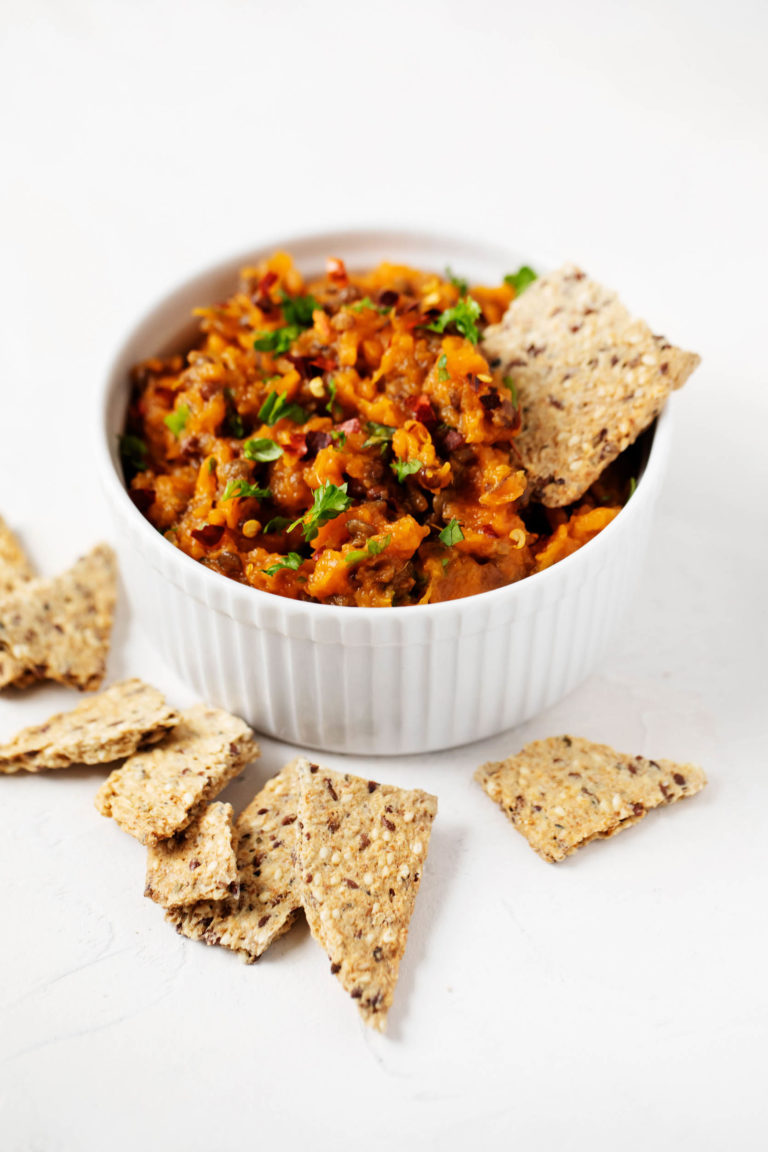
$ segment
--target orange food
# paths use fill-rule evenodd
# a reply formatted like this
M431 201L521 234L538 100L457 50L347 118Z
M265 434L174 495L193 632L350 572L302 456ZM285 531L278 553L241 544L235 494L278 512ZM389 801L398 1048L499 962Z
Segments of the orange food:
M137 365L122 451L131 494L142 513L181 550L215 570L254 587L287 597L348 606L386 606L436 602L463 597L509 584L546 567L581 547L617 514L621 501L601 502L591 493L577 508L550 513L531 503L513 445L521 421L512 391L490 367L478 344L484 326L499 319L515 294L512 286L466 288L454 279L387 263L364 275L349 275L340 259L329 261L326 277L306 285L287 254L278 253L257 267L244 270L238 292L222 303L199 309L200 337L188 353Z

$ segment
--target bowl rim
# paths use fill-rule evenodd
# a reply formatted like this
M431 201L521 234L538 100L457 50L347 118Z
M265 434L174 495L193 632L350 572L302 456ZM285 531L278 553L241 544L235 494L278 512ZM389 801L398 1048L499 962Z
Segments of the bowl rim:
M97 383L95 443L98 469L104 491L114 509L131 523L142 541L142 552L153 550L164 577L179 586L166 571L168 564L179 564L179 573L200 581L211 593L205 604L216 609L215 591L223 589L221 582L225 580L231 604L251 613L261 604L264 609L279 607L290 616L318 615L324 620L390 620L429 616L435 619L483 606L491 610L496 606L542 592L559 581L576 578L605 550L642 515L642 507L652 499L668 458L671 434L671 405L667 402L652 425L653 436L645 465L639 476L635 491L616 517L591 541L546 569L499 588L449 601L388 607L343 606L296 600L241 583L213 570L174 546L145 518L131 500L121 474L118 451L110 442L109 417L114 395L126 382L119 374L121 363L139 334L157 314L173 304L174 298L192 290L195 285L233 274L268 251L294 249L323 241L329 251L343 251L345 244L366 243L389 245L424 243L449 252L462 247L481 259L521 258L487 239L459 233L444 234L426 229L356 227L345 229L319 230L262 240L175 280L133 319ZM544 268L555 266L545 258L537 263ZM529 255L524 260L537 262Z

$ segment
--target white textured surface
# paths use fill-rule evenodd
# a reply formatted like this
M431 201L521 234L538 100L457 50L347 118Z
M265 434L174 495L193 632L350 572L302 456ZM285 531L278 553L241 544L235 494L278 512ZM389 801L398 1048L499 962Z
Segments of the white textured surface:
M100 771L0 780L0 871L4 892L0 956L0 1146L4 1152L127 1152L158 1147L223 1152L245 1147L345 1149L508 1147L535 1150L761 1150L765 1145L766 928L766 587L765 438L768 398L764 350L765 208L768 174L765 4L703 2L472 4L197 3L7 0L3 7L3 163L0 288L0 506L45 572L65 566L107 523L83 421L98 374L134 314L169 282L229 252L285 232L369 222L481 233L517 249L577 260L683 345L703 353L703 365L677 400L674 453L630 618L594 675L559 705L508 734L457 751L388 761L327 756L329 764L436 791L441 804L387 1039L366 1035L306 931L298 929L254 967L175 937L143 892L143 851L91 808ZM470 780L473 766L534 738L570 729L629 751L701 761L711 777L708 790L555 868L542 864ZM192 700L122 602L110 672L153 679L181 706ZM66 704L67 692L48 689L20 700L0 697L0 738ZM225 794L239 809L294 750L264 739L264 758Z

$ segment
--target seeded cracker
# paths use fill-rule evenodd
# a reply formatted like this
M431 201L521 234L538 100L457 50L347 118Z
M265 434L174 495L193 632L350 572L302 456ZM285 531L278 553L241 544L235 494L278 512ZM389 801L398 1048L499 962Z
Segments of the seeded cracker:
M203 810L181 833L148 849L145 895L166 908L172 908L191 904L204 899L219 900L238 893L239 889L236 859L232 844L232 820L233 810L230 804L215 802Z
M0 597L14 590L20 584L33 579L34 571L18 540L0 516Z
M580 498L608 464L658 416L670 392L683 384L700 362L700 357L670 345L663 337L655 336L641 319L633 319L614 293L608 291L570 264L536 281L511 304L501 322L485 330L483 352L515 383L523 422L515 444L536 496L548 507L564 506Z
M86 690L98 689L104 676L116 596L116 562L112 549L101 543L62 575L49 580L31 580L18 587L0 602L0 652L10 656L25 672L34 674L36 679L50 679Z
M490 797L495 800L532 847L546 861L557 862L596 838L607 838L641 819L647 811L701 791L707 780L698 766L626 756L607 746L564 735L528 744L519 754L499 763L489 763L480 767L474 775Z
M153 845L176 834L189 824L198 807L211 801L242 768L260 754L250 728L240 719L224 711L202 705L198 705L182 713L178 724L162 742L150 751L136 753L126 761L123 767L112 772L97 793L95 805L103 815L113 817L122 828L146 845Z
M181 935L210 944L218 944L238 952L248 964L256 961L276 938L284 934L292 925L300 905L293 859L296 847L296 826L298 787L295 760L269 781L237 819L234 832L240 893L238 899L228 899L218 904L208 901L168 913L167 917Z
M176 723L179 717L166 703L160 692L137 679L131 679L114 685L104 692L85 700L70 712L54 715L44 723L22 730L7 745L0 745L0 773L10 774L21 770L36 772L46 769L61 769L77 764L102 764L132 755L139 747L158 742Z
M31 564L14 534L10 530L4 520L0 516L0 598L5 597L20 586L33 579L35 574ZM36 676L24 671L23 665L0 647L0 688L12 684L16 687L25 687L34 682Z
M378 1030L384 1030L398 975L437 806L437 798L422 791L407 791L346 774L341 775L302 760L299 765L299 863L302 900L312 933L330 957L331 970L356 1002L364 1020Z

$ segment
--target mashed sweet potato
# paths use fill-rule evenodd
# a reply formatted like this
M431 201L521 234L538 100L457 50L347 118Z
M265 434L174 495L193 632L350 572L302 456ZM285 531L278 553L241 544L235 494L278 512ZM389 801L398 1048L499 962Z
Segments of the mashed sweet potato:
M363 275L348 274L341 260L329 260L325 278L305 284L287 253L278 253L257 267L243 270L238 291L225 302L198 310L200 337L189 353L141 363L132 372L133 393L121 449L130 492L141 512L179 548L216 571L257 588L288 597L339 605L382 606L432 603L472 595L512 583L569 555L599 532L620 510L617 495L589 493L577 507L550 512L530 503L514 443L520 422L513 382L494 373L477 345L485 325L499 320L515 294L514 281L495 288L468 287L454 278L386 263Z

